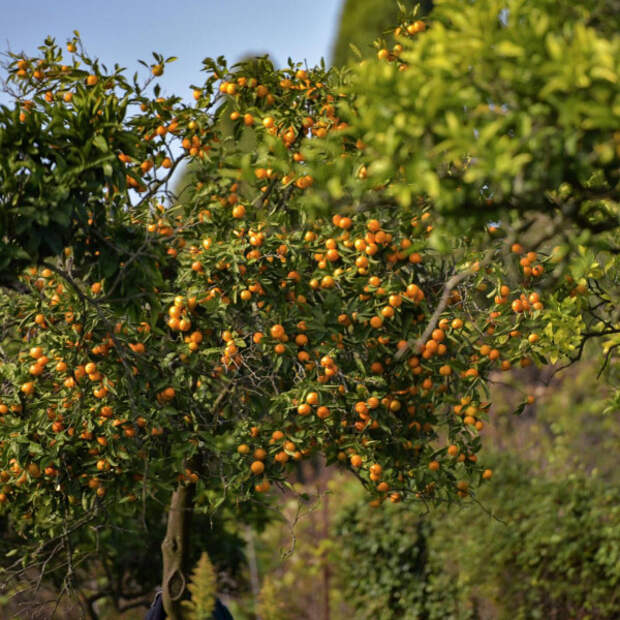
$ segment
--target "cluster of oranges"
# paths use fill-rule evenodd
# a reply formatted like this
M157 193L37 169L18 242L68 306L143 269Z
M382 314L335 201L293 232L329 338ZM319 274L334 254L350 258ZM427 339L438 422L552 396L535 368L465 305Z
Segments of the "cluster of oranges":
M60 484L71 497L135 496L131 489L146 458L153 459L151 485L203 481L203 473L186 465L196 450L208 445L217 454L227 486L241 495L268 491L272 482L284 479L288 466L317 452L357 473L373 492L373 501L466 496L472 486L492 475L478 463L479 437L490 411L482 390L489 371L529 364L542 338L536 330L544 305L535 284L544 278L546 258L514 245L512 259L521 266L522 281L508 283L500 260L482 267L462 239L455 243L456 259L470 278L453 290L444 291L450 264L431 247L433 207L424 197L398 209L377 201L368 205L346 204L328 219L307 218L306 206L329 195L308 162L314 158L333 165L319 145L333 145L343 159L366 148L361 140L349 135L339 84L326 80L322 69L252 72L249 68L221 74L195 93L196 107L182 108L159 98L144 103L139 123L113 162L129 188L149 191L158 186L157 168L171 169L178 163L167 155L167 140L177 140L196 166L196 183L170 212L154 189L152 199L140 201L131 221L146 236L145 247L157 257L153 282L138 282L133 290L151 301L129 314L114 301L114 281L99 272L83 272L77 286L48 271L24 272L22 280L33 292L18 298L15 337L20 341L14 390L2 395L4 457L8 464L11 432L19 432L21 405L37 419L37 431L27 439L51 456L29 458L44 475L28 474L18 490L9 469L4 497L18 496L29 481L37 489ZM227 123L221 123L202 110L211 94L226 99ZM417 21L396 35L414 35L425 28ZM360 168L349 181L354 189L366 177ZM242 140L249 132L254 140L250 153ZM438 304L444 307L426 330ZM106 186L107 196L119 200L111 186ZM96 236L89 239L95 257Z
M292 419L285 409L272 420L291 436L310 431L313 439L302 449L261 448L263 434L270 432L267 421L239 445L238 456L247 462L252 476L264 476L269 471L268 454L279 467L303 457L304 450L320 449L346 455L353 467L364 470L367 459L359 445L369 447L385 435L386 424L398 431L399 451L409 452L406 466L386 468L391 480L381 480L374 488L382 496L397 501L406 493L405 479L412 464L423 462L440 420L434 410L458 390L470 393L457 399L454 409L462 423L457 429L459 456L454 461L467 469L478 466L469 442L483 427L489 404L477 400L476 381L495 363L509 369L522 340L515 335L517 347L501 341L492 344L496 325L512 319L500 309L511 292L504 284L499 288L495 306L484 321L485 341L469 344L475 328L463 310L463 297L455 290L446 311L419 350L397 362L396 354L416 339L426 322L429 296L435 301L440 290L430 284L425 259L424 239L432 229L428 214L423 215L427 228L422 230L417 217L404 229L383 225L378 217L334 216L330 224L284 234L271 230L266 222L256 222L248 231L243 224L228 261L239 266L234 278L219 256L224 249L220 233L212 223L204 221L208 242L201 253L204 272L196 273L195 286L218 285L226 319L236 330L222 333L224 348L220 362L241 381L246 367L268 369L279 364L281 381L295 373L299 385L287 381ZM542 309L538 292L521 293L531 301L530 315ZM428 474L442 476L441 458L427 461ZM382 394L373 389L373 375L388 388ZM433 493L432 479L417 489L419 493ZM365 400L352 400L361 390L371 392ZM324 321L317 321L312 308L322 311ZM532 346L539 340L531 333L525 341ZM327 310L329 294L339 301ZM479 278L492 281L491 268ZM288 320L273 322L274 312ZM265 490L264 477L255 490ZM355 360L347 354L354 349L359 359ZM359 375L356 363L366 367ZM465 494L463 485L454 492ZM196 318L200 322L200 300ZM263 327L252 332L250 325ZM280 476L276 468L270 475Z
M402 37L411 37L426 30L426 23L421 20L415 20L417 21L397 27L394 32L394 36L397 40ZM396 61L404 50L402 44L397 42L390 51L384 47L378 50L377 54L377 58L382 61ZM401 65L403 68L407 65Z

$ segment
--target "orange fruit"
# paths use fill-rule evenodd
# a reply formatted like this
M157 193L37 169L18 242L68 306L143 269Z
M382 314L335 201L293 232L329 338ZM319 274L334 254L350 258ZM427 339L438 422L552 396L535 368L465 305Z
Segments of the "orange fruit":
M407 30L408 34L413 35L414 35L425 30L426 26L424 22L420 20L418 20L407 26Z
M355 454L350 457L350 462L353 468L358 468L362 465L362 460L361 456Z
M302 403L304 404L299 405L297 409L299 415L306 415L310 414L312 410L310 405L306 403Z
M458 455L459 451L459 450L458 446L454 445L450 445L448 448L447 452L450 456L454 457Z
M317 392L310 392L306 397L306 402L310 405L314 405L318 404L319 400L319 396Z
M273 339L282 339L285 334L285 332L284 328L281 324L277 324L273 326L272 326L270 330L270 333Z
M263 462L261 461L255 461L251 464L250 468L253 474L256 475L261 475L264 471L265 467Z
M244 206L242 205L237 205L233 208L232 212L232 216L236 219L242 219L246 214L246 210Z
M270 484L268 480L265 479L259 483L255 485L255 490L258 492L265 492L269 490L270 488Z
M373 463L369 468L370 473L376 476L380 476L382 474L383 470L382 466L377 463Z
M25 395L29 395L33 393L34 391L34 382L30 381L31 382L26 382L22 384L20 389Z
M324 406L319 406L316 412L316 413L319 418L324 419L330 416L330 411L328 407Z
M377 316L373 316L370 320L370 324L373 328L377 328L376 329L381 327L383 323L383 319L381 317Z

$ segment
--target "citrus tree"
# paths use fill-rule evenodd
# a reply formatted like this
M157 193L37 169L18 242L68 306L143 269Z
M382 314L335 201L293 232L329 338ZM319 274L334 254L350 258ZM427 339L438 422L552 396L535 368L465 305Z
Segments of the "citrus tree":
M498 2L474 2L466 23L443 2L430 26L419 20L401 25L397 47L358 71L344 72L294 64L277 71L267 57L229 68L223 58L204 60L205 83L193 86L194 106L161 94L158 79L172 60L155 54L146 81L88 57L77 34L66 46L71 59L49 38L36 55L10 55L6 85L14 103L0 109L0 268L3 283L0 383L0 506L12 533L21 541L5 564L11 576L27 580L38 566L35 588L48 571L64 575L63 589L71 588L77 566L95 555L105 533L144 512L148 502L170 503L167 531L162 547L164 604L170 618L181 618L191 513L260 503L272 484L284 485L294 464L317 453L351 472L367 487L374 505L406 499L424 503L462 501L493 475L478 454L490 404L485 386L489 373L574 354L583 338L617 332L607 286L589 292L585 277L614 280L618 271L596 262L592 240L605 244L616 220L617 138L613 132L613 79L618 46L577 21L558 29L555 13L545 11L547 30L532 28L532 9L514 3L507 21ZM589 85L558 79L546 105L529 114L518 98L525 83L516 63L533 64L524 43L536 49L562 77L565 65L553 46L569 49L585 63ZM458 90L432 82L460 65L449 52L459 43L481 53L475 64L504 68L505 88L490 97L478 82ZM584 281L564 280L564 270L575 268L570 243L553 254L550 246L577 222L591 234L582 240ZM191 161L197 182L177 195L172 191L171 174L184 161ZM496 24L481 42L469 28L474 16L496 15ZM600 319L590 319L586 311L597 300ZM561 115L564 103L584 117ZM574 45L572 26L588 45Z

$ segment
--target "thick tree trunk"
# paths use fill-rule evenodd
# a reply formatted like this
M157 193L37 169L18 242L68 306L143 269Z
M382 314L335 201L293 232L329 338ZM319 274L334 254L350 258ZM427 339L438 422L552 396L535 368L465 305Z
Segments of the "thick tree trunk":
M169 620L182 620L182 614L181 601L187 589L187 585L189 546L189 536L194 490L194 485L179 485L173 493L169 511L166 535L161 545L163 560L162 598L165 611Z

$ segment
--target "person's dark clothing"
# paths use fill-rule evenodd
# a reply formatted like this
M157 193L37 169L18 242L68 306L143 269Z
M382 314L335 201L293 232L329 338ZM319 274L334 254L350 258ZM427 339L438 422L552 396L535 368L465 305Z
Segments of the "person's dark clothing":
M164 609L161 591L158 591L152 604L149 609L145 620L165 620L167 616ZM216 605L212 616L212 620L234 620L231 614L225 605L223 605L219 599L216 599Z
M231 614L226 606L218 599L216 599L216 603L215 608L213 614L213 620L234 620Z
M154 599L147 613L145 620L165 620L166 614L163 605L162 595L161 591L157 591Z

